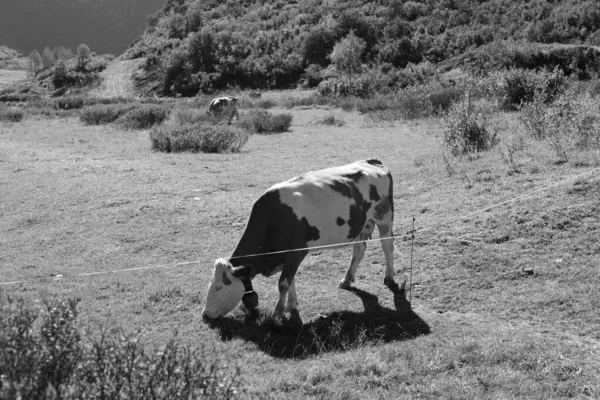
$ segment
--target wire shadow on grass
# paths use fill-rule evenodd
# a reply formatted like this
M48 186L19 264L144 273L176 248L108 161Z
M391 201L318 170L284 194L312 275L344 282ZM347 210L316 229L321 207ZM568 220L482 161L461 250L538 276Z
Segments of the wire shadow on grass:
M223 341L227 341L238 338L255 343L263 351L273 357L285 359L290 358L301 359L325 353L350 350L373 344L407 340L430 333L430 327L411 309L403 288L396 287L389 289L393 292L395 309L386 308L381 305L377 296L357 288L348 289L362 300L364 307L364 312L343 311L330 313L306 324L302 323L298 313L292 314L289 318L277 319L261 310L249 312L242 317L226 317L209 323L212 328L218 330Z

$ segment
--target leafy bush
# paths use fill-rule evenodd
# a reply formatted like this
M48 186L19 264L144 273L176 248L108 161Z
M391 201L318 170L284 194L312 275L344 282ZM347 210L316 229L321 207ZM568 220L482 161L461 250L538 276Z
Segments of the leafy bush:
M201 122L211 123L216 125L220 120L219 118L207 113L205 110L194 108L180 108L175 110L172 114L172 119L174 123L179 125L194 124Z
M202 348L193 349L181 344L173 337L162 349L150 350L141 342L142 332L126 336L120 329L115 329L112 337L103 331L99 338L87 340L77 327L77 300L73 299L59 301L45 302L44 313L34 309L22 300L0 298L0 399L38 399L53 398L57 399L126 398L164 398L183 399L194 398L231 399L243 394L240 380L239 369L228 371L223 368L218 354L212 354Z
M469 154L488 150L498 143L499 139L496 133L492 131L488 123L485 110L479 109L471 102L468 94L464 99L453 105L448 112L444 119L444 144L455 156Z
M117 119L120 125L128 129L147 129L155 125L163 122L168 117L170 110L164 106L154 105L141 105L126 112Z
M280 133L288 130L291 124L292 118L292 114L277 114L275 115L266 111L252 111L248 114L243 116L240 120L239 126L250 132L260 134Z
M26 114L23 110L16 108L9 108L5 109L0 109L0 121L7 123L16 123L20 122L25 118Z
M193 152L215 153L234 152L239 152L249 139L249 135L247 131L234 126L218 125L202 122L197 123L181 125L174 123L161 125L153 128L150 132L150 137L152 144L151 148L154 150L168 153L173 152L182 152L186 151Z
M125 114L134 107L131 105L107 104L107 105L100 104L98 105L88 106L83 109L80 115L80 120L87 125L101 125L111 123L117 120L120 116Z

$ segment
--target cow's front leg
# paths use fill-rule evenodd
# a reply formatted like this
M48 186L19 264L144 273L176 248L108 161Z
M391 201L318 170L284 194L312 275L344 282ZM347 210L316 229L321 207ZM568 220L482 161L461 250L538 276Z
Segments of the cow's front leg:
M295 278L294 278L290 286L288 293L287 303L286 310L289 312L297 312L298 310L298 304L296 291L295 284Z
M306 255L307 251L290 252L286 257L278 286L280 295L279 300L274 311L276 316L282 316L285 310L286 300L287 299L288 308L295 309L297 306L297 301L295 287L295 275L300 264ZM286 299L289 291L290 298Z

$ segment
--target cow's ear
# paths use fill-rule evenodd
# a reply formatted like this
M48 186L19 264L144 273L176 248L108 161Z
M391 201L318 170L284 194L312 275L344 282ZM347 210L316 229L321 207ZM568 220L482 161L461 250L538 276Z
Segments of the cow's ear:
M234 268L232 272L232 275L240 279L247 278L249 278L251 272L252 266L251 264L247 265L246 265Z

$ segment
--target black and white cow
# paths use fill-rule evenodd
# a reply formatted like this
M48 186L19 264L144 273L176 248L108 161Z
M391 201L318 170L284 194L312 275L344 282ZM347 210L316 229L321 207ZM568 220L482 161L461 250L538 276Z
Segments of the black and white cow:
M217 117L221 117L226 116L228 119L228 124L230 124L234 116L235 116L239 122L238 105L238 99L235 97L221 97L212 100L209 105L208 112L210 114Z
M295 275L300 263L313 247L353 243L353 255L348 269L338 288L348 289L355 278L357 268L365 252L366 244L363 240L369 239L373 230L377 226L386 260L384 284L390 287L395 286L393 259L393 183L391 173L379 160L371 159L342 166L315 171L272 186L255 202L244 232L230 259L217 258L209 285L202 315L212 320L225 315L236 307L242 299L246 307L253 308L258 305L258 296L252 290L251 281L258 273L269 276L281 271L279 282L280 297L275 309L275 315L282 315L286 305L288 311L296 311L298 307L295 286Z

